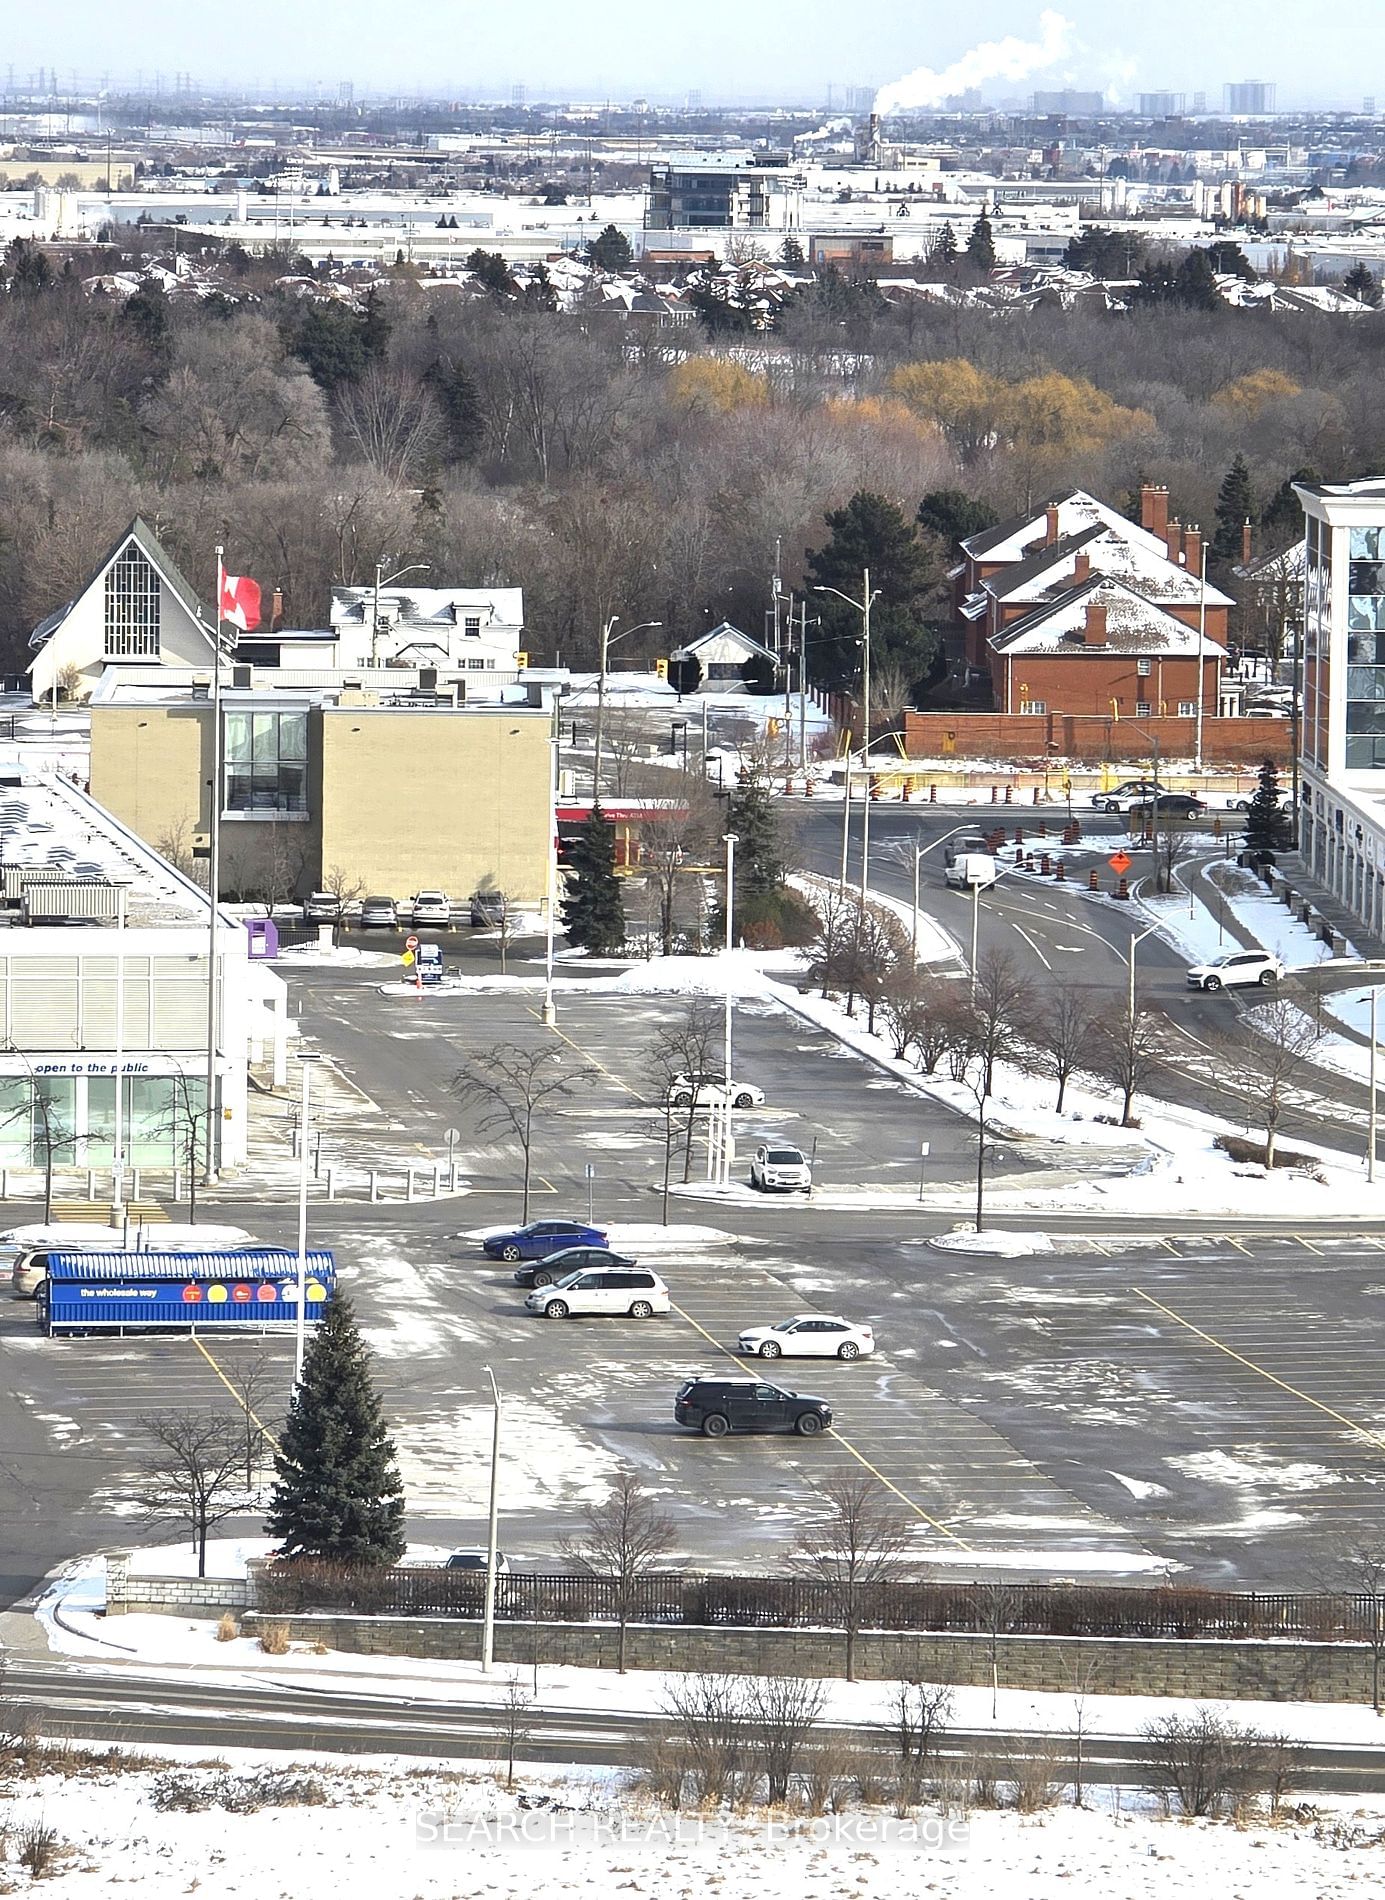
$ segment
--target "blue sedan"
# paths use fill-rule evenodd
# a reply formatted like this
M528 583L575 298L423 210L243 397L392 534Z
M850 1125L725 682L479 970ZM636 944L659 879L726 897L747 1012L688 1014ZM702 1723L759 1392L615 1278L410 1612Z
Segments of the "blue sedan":
M605 1247L608 1238L605 1230L575 1220L545 1219L532 1221L517 1229L492 1233L483 1242L483 1251L491 1258L514 1262L529 1259L541 1259L562 1249L580 1246Z

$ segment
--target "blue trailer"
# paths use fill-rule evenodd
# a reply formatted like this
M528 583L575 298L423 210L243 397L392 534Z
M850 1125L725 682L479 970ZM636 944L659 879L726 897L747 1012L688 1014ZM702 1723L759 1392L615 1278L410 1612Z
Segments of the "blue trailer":
M49 1252L47 1278L37 1294L38 1324L49 1336L152 1330L289 1330L296 1326L298 1290L297 1254L289 1249L249 1248L208 1251ZM335 1293L335 1256L326 1250L307 1253L305 1324L315 1323Z

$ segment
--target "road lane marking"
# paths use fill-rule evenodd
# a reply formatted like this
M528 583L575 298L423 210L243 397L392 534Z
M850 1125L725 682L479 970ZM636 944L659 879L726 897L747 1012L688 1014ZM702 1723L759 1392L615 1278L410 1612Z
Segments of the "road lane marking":
M641 1099L638 1091L606 1067L598 1058L568 1035L555 1023L550 1026L551 1031L610 1081L637 1100ZM538 1021L542 1021L542 1012L530 1007L528 1013Z
M1381 1450L1385 1450L1385 1439L1341 1412L1281 1379L1266 1368L1247 1358L1179 1314L1140 1288L1135 1286L1132 1291L1139 1297L1215 1349L1272 1384L1336 1421Z
M974 1546L932 1516L887 1478L834 1425L830 1440L839 1444L886 1488L919 1517L962 1549L970 1551ZM670 1301L671 1308L719 1353L731 1361L741 1376L748 1376L744 1360L719 1341L689 1313L675 1302ZM757 1375L764 1377L768 1383L769 1374Z
M1053 966L1030 934L1019 923L1012 923L1014 928L1024 938L1046 969L1051 971Z

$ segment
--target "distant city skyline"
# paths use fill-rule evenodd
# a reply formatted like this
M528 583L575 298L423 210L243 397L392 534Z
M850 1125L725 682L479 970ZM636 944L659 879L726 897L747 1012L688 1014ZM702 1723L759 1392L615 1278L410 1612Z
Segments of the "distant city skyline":
M308 0L296 7L246 0L234 10L185 9L169 0L142 0L118 9L94 0L57 0L47 9L27 9L11 22L0 75L23 91L40 68L90 83L108 72L114 85L153 84L172 94L178 72L207 87L225 83L286 93L351 83L357 92L506 98L519 86L532 98L681 100L695 90L705 100L824 103L889 87L892 101L906 77L931 67L933 79L976 75L987 99L1024 99L1034 91L1101 90L1114 105L1134 108L1140 92L1204 93L1209 109L1219 110L1226 84L1263 81L1277 86L1278 109L1357 108L1385 62L1385 9L1380 0L1342 0L1310 18L1286 0L1263 0L1252 15L1232 0L1166 0L1158 9L1112 8L1107 0L1063 0L1048 9L1032 0L998 0L964 22L937 0L893 3L844 16L837 0L705 0L685 13L651 14L644 0L602 0L599 7L575 10L568 0L529 0L522 14L472 0L419 0L381 36L379 8L368 0Z

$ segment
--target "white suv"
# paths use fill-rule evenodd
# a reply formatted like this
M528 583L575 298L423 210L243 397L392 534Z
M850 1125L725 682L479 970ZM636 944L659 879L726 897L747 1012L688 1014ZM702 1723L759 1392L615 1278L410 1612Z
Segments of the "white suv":
M750 1186L762 1191L785 1190L810 1192L812 1184L811 1166L806 1156L796 1147L764 1144L756 1149L750 1163Z
M547 1286L537 1288L526 1297L525 1305L528 1310L547 1318L561 1319L571 1316L620 1315L643 1319L670 1311L669 1291L660 1277L650 1270L633 1266L616 1269L588 1269L566 1275Z
M410 909L412 925L416 928L420 926L448 927L451 921L452 909L450 898L442 891L420 891L411 901Z
M1275 956L1263 951L1243 951L1225 955L1208 963L1192 966L1187 973L1187 987L1215 993L1225 987L1258 986L1269 988L1285 974L1285 967Z

